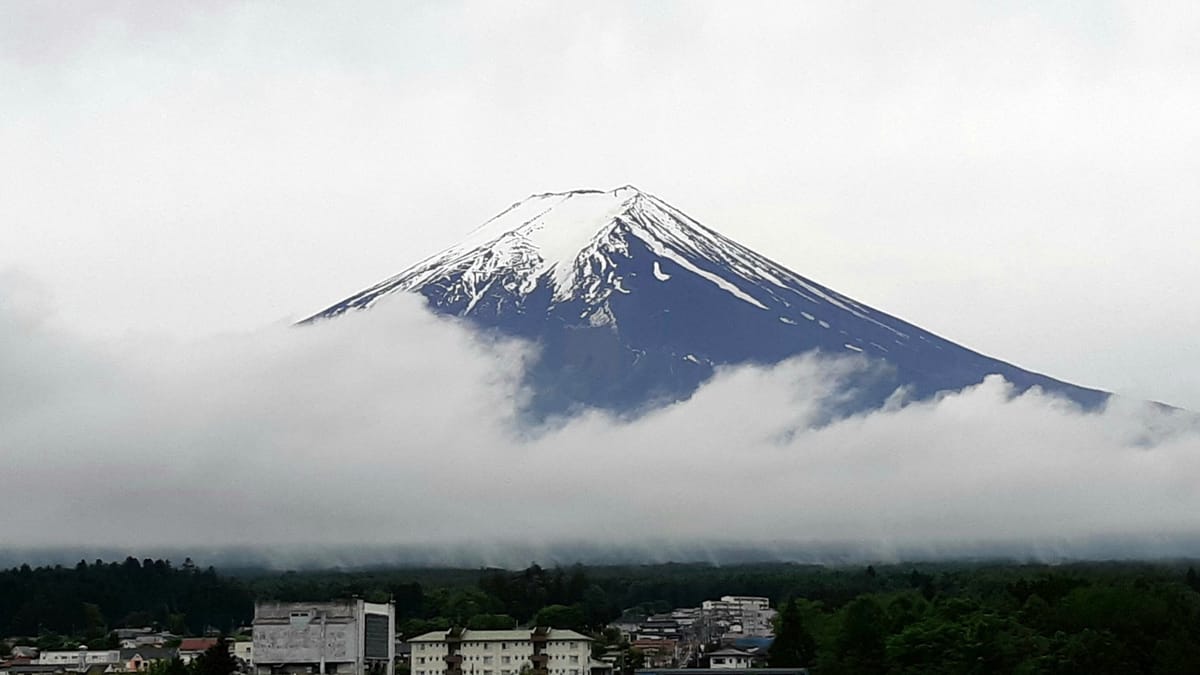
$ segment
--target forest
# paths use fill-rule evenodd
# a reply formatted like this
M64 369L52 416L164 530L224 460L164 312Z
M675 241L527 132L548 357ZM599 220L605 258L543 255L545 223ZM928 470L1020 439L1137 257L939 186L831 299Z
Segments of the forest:
M449 627L502 628L534 624L579 629L610 643L617 638L603 626L620 616L641 616L728 595L766 595L781 610L770 665L811 667L815 673L1200 673L1200 578L1188 563L1084 563L1053 565L995 563L834 566L783 564L716 566L697 564L545 568L534 564L522 570L476 569L374 569L288 572L200 568L188 560L177 566L166 560L128 558L122 562L82 561L75 565L0 570L0 635L21 637L23 642L49 647L110 644L112 628L155 625L179 634L232 633L251 621L255 599L315 601L356 596L375 601L395 600L400 631L406 636Z

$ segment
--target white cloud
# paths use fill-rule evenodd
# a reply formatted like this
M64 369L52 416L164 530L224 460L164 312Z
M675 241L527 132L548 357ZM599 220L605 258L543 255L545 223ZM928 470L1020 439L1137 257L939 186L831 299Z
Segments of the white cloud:
M623 422L593 411L531 434L519 427L520 368L534 354L523 344L482 339L455 321L429 315L415 297L397 297L370 311L304 328L278 327L193 341L137 338L100 342L83 340L39 314L0 306L0 399L0 443L5 461L5 518L0 521L0 542L6 545L141 547L246 545L263 548L333 544L446 546L473 562L507 549L525 563L528 549L582 541L598 550L643 547L646 557L696 555L695 548L746 545L781 551L839 544L879 552L922 547L961 551L988 546L1054 546L1063 553L1088 554L1077 542L1125 536L1192 539L1200 492L1191 478L1200 470L1200 434L1194 417L1119 400L1094 415L1034 390L1017 397L995 377L961 393L816 426L825 399L863 363L800 358L772 367L727 368L690 400ZM18 297L10 278L1 297Z

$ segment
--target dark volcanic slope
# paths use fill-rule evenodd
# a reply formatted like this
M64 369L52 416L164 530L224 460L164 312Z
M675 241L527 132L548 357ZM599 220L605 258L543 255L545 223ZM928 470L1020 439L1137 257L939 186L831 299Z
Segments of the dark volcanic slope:
M897 386L906 385L917 398L974 384L990 373L999 373L1021 390L1037 385L1091 407L1101 404L1108 394L1065 383L974 352L821 286L708 229L657 198L628 186L607 192L589 191L536 195L517 203L473 232L465 241L304 321L335 317L351 309L367 309L381 297L394 292L421 292L435 311L466 317L479 325L540 342L543 357L528 375L537 393L536 411L545 415L585 404L628 412L653 402L687 397L712 374L715 365L750 362L770 363L813 350L836 355L859 355L887 363L890 376L859 383L852 409L879 405Z

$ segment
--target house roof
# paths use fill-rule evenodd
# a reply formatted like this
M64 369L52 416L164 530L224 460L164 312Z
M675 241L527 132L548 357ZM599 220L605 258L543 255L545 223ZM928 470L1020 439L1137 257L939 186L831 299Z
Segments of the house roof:
M200 651L204 651L219 642L218 638L184 638L181 642L178 649L182 652Z
M533 629L517 630L476 630L466 629L461 632L460 641L530 641L534 633ZM592 641L592 638L571 630L561 629L549 629L546 636L550 640L561 640ZM411 638L408 642L438 642L445 641L448 633L447 631L434 631Z
M740 649L752 649L765 650L769 648L775 639L773 636L745 636L734 639L731 646Z
M60 665L50 664L14 663L8 662L2 667L6 672L19 674L28 673L51 673L64 670L64 666Z
M744 669L712 668L647 668L634 670L635 675L728 675L732 672L747 675L806 675L810 672L805 668L752 668Z
M738 649L730 648L725 648L708 654L708 656L736 656L749 657L753 654Z
M156 660L171 659L177 655L176 649L161 647L144 646L142 647L120 649L120 656L122 660L129 660L139 655L143 660L151 661Z

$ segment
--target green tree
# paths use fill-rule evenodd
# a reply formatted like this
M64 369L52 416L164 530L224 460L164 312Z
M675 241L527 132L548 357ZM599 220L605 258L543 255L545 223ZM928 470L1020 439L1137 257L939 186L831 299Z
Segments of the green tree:
M84 624L84 638L89 641L101 639L108 633L103 614L99 605L86 602L82 604L82 609Z
M431 632L444 632L451 627L451 621L444 617L434 617L429 619L409 619L402 622L398 627L398 632L403 639L409 639L416 636Z
M175 656L174 658L170 659L155 661L150 664L148 668L148 675L192 675L189 666L185 665L179 657Z
M631 648L628 652L626 660L626 672L632 672L645 667L645 655L643 651L637 648Z
M237 662L230 652L226 641L222 638L195 659L192 675L229 675L237 670Z
M885 672L884 663L885 650L884 639L885 616L878 602L872 596L860 596L848 604L842 611L842 629L835 646L836 668L829 669L838 672L865 674Z
M534 622L536 625L562 629L584 630L586 626L586 620L582 609L577 605L568 606L560 605L549 605L537 612Z
M797 668L811 665L816 655L816 641L805 625L804 618L797 602L793 600L783 606L777 619L776 636L768 652L768 663L771 668Z
M54 632L44 632L38 636L36 643L36 647L41 651L55 650L64 648L68 642L60 635Z
M188 634L188 630L186 620L186 615L182 613L173 613L168 615L166 623L168 631L175 635L183 636Z
M474 630L508 630L516 627L517 623L513 617L505 614L478 614L471 617L467 623L467 628Z

